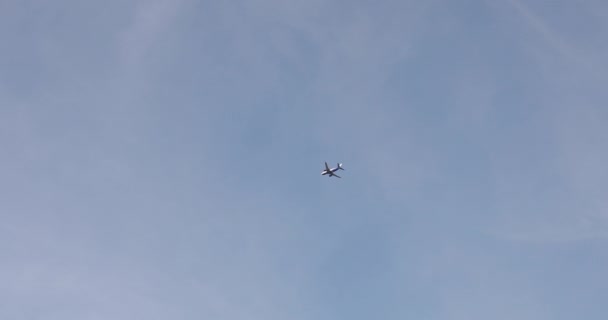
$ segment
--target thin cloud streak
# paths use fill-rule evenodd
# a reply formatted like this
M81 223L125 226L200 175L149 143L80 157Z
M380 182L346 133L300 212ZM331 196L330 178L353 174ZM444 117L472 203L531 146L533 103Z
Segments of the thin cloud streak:
M562 37L556 32L539 16L528 7L518 0L509 0L508 2L525 20L531 27L534 30L553 48L562 55L575 62L580 65L585 65L586 63L585 59L581 56L581 52L579 52Z

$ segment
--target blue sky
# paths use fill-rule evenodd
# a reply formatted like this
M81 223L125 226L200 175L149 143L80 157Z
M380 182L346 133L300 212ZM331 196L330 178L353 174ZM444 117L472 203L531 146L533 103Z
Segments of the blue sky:
M0 213L0 318L11 319L505 319L604 319L608 311L608 253L607 91L608 5L601 1L326 1L219 1L170 0L88 2L0 1ZM323 161L344 163L343 180L320 177Z

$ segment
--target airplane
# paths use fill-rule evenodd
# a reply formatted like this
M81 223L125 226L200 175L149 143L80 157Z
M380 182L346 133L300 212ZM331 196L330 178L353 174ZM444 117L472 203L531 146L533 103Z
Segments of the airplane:
M334 168L330 169L326 161L325 164L325 171L324 169L321 173L321 175L329 175L329 177L334 176L338 178L342 178L334 173L339 170L344 170L342 167L342 163L338 163L336 168Z

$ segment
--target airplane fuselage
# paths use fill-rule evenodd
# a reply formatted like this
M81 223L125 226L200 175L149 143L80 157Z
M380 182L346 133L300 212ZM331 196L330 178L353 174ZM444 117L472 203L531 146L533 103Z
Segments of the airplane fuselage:
M331 176L335 175L333 173L337 171L339 169L337 168L333 168L329 170L323 170L321 174L321 175L325 175L329 174Z

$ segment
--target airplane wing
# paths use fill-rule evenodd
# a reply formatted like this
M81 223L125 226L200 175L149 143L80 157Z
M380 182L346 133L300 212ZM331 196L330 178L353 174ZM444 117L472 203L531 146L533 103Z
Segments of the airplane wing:
M325 162L325 167L327 171L330 171L330 167L329 169L327 162Z
M332 176L334 176L338 178L342 178L334 173L332 173Z

